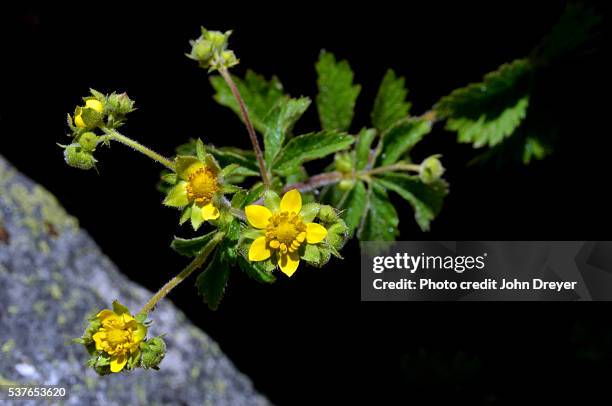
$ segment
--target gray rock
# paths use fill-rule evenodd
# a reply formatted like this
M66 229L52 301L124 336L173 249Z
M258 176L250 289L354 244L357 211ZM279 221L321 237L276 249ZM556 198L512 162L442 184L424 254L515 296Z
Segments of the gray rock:
M166 300L155 311L155 321L149 330L151 336L171 331L166 337L168 351L159 371L137 369L131 372L101 377L83 365L88 357L84 347L68 342L82 334L87 316L108 306L115 297L132 309L138 309L152 294L126 278L100 250L86 232L79 228L77 220L67 214L50 193L19 173L0 157L0 385L9 383L59 385L67 388L68 398L58 403L69 405L145 405L165 404L196 405L267 405L269 401L254 391L251 381L238 371L208 336L191 324L179 310ZM29 402L14 402L20 406ZM33 405L41 402L28 401Z

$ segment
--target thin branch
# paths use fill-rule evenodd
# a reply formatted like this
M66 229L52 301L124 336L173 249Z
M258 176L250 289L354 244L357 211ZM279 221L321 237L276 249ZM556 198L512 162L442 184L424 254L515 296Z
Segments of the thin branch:
M252 144L257 159L263 183L268 190L270 187L270 181L263 154L254 128L249 116L245 103L236 85L228 71L227 68L220 68L219 72L230 88L231 91L238 104Z
M147 314L152 311L159 301L169 294L170 291L184 280L190 276L193 272L201 267L222 239L225 233L219 232L218 231L191 263L178 274L165 284L143 307L140 312L140 314Z

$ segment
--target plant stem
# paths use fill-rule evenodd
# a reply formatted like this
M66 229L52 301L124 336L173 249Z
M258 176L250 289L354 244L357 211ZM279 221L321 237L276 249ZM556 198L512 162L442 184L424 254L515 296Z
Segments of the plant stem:
M391 165L383 166L372 169L359 172L360 175L365 176L389 172L398 171L407 171L420 172L420 165L415 164L397 163Z
M103 129L106 134L106 140L113 140L121 143L128 146L152 159L174 172L175 170L175 166L173 162L161 155L147 147L121 134L115 130Z
M249 114L243 99L227 68L219 68L219 72L228 85L232 93L238 104L252 144L257 160L263 182L268 190L270 187L270 181L263 154L254 128L249 116Z
M140 312L140 314L147 314L152 311L159 301L165 297L175 287L188 277L196 270L202 266L214 249L222 239L225 234L221 232L217 232L209 242L204 247L200 253L195 257L193 261L178 274L165 284L143 307Z
M336 183L342 180L344 176L341 172L335 171L333 172L323 173L316 175L312 176L307 180L303 182L292 184L285 186L284 191L285 192L293 189L297 189L301 192L308 192L324 186Z

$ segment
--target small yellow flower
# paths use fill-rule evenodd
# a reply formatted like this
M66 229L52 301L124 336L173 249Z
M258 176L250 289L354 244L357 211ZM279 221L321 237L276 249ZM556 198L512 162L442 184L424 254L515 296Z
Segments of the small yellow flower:
M181 157L181 164L177 166L178 183L169 191L164 204L171 207L183 208L187 206L190 211L190 217L196 230L203 221L214 220L220 216L219 208L215 205L215 195L220 191L219 174L219 169L205 163L194 157Z
M100 321L101 325L99 329L92 337L95 343L96 350L106 352L110 357L110 371L115 373L121 371L125 366L130 356L140 351L140 345L147 333L147 327L137 321L126 311L118 313L112 310L106 309L98 313L96 317Z
M273 214L267 207L260 205L250 205L245 208L245 214L250 225L263 231L263 235L255 239L250 247L248 255L250 261L263 261L268 259L274 254L283 273L290 276L297 270L300 262L300 248L305 244L316 244L322 242L327 236L327 229L318 223L304 221L302 214L302 200L299 190L293 189L285 194L280 202L280 208Z
M89 108L99 113L102 113L104 109L103 103L96 99L88 99L85 103L85 108ZM75 124L78 128L86 128L86 124L83 119L81 112L76 115L74 120Z

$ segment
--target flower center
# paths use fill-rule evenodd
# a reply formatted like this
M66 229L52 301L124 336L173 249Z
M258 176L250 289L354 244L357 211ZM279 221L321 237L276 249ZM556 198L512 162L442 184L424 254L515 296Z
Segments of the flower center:
M306 226L299 215L292 212L281 212L273 215L270 219L265 233L266 239L270 248L279 250L283 253L294 252L299 248L304 241L306 236Z
M132 329L129 324L117 319L107 321L99 331L104 333L101 341L101 345L104 351L111 355L122 355L127 353L132 350L137 343Z
M202 167L191 174L188 179L187 192L189 200L194 200L198 203L206 205L211 202L214 194L218 189L217 177L215 175L212 169L208 167Z

